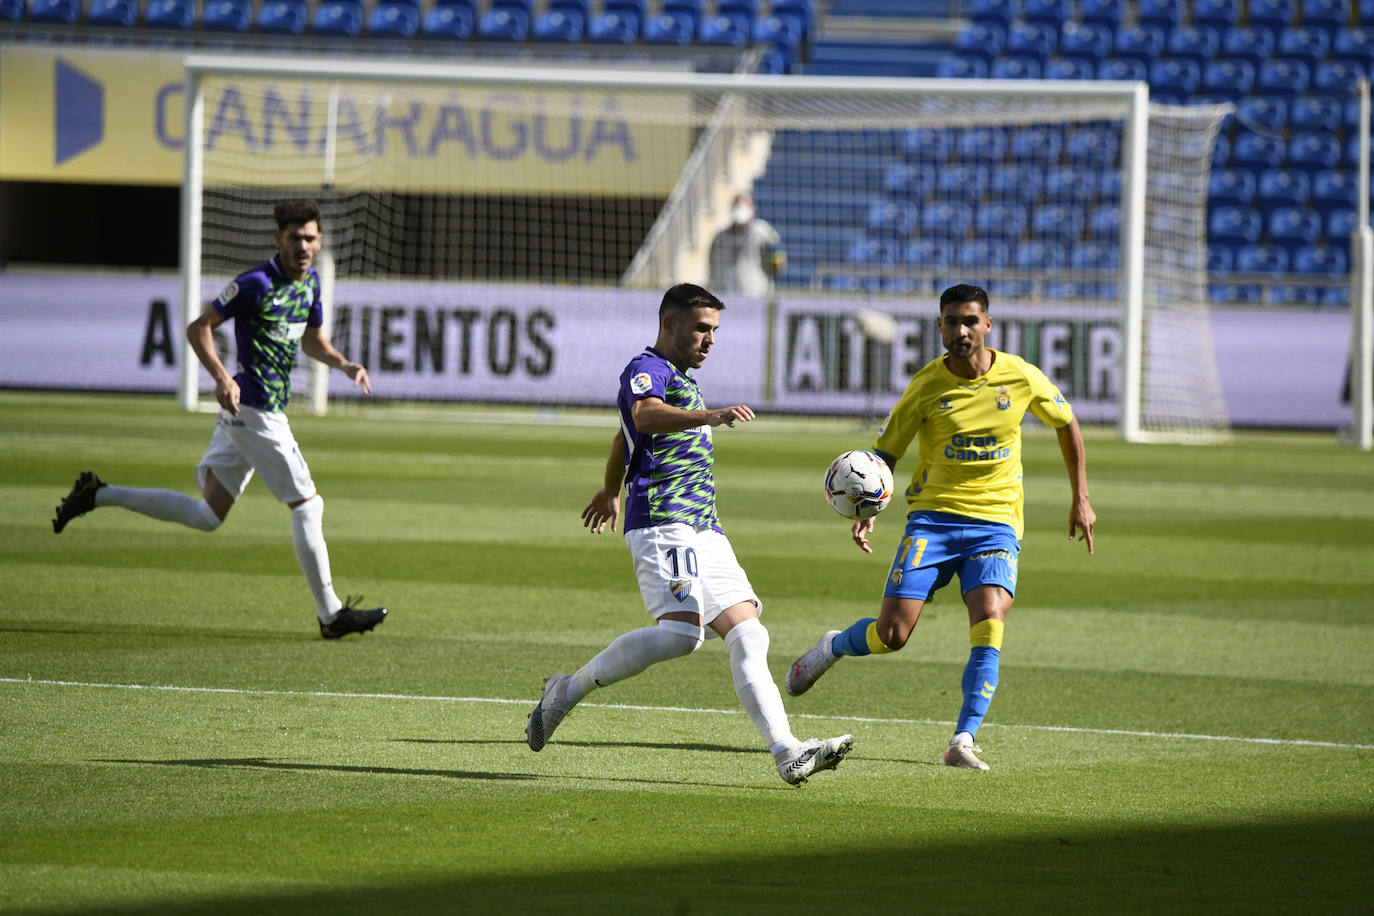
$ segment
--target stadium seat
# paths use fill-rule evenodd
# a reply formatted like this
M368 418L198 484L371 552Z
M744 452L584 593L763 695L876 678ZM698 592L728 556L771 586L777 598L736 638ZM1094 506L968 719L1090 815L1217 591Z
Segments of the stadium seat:
M1320 300L1319 305L1326 308L1339 309L1348 309L1350 305L1350 289L1348 284L1335 284L1337 285L1323 287L1320 292Z
M1067 79L1090 80L1094 78L1095 69L1092 61L1086 58L1068 57L1061 57L1051 60L1047 65L1043 76L1048 79Z
M1043 187L1043 172L1037 167L1002 166L993 170L988 185L988 193L993 200L1012 202L1024 206L1037 200Z
M1126 0L1081 0L1078 19L1082 22L1103 24L1113 29L1119 28L1125 18Z
M657 44L688 45L694 40L696 29L696 21L690 14L683 12L664 12L646 21L644 26L643 39L646 43Z
M26 10L25 5L25 0L0 0L0 21L18 21L24 18Z
M1288 109L1288 125L1295 130L1334 130L1340 123L1342 116L1342 104L1337 98L1326 96L1303 96L1291 100Z
M794 56L801 44L801 32L794 19L774 16L768 16L755 19L752 29L752 42L757 45L769 45Z
M1246 167L1256 171L1266 168L1276 168L1282 164L1284 148L1283 142L1279 137L1242 130L1237 133L1234 140L1229 161L1233 167Z
M374 8L368 22L368 34L380 38L411 38L417 34L419 27L419 16L417 7L407 2L383 2Z
M1015 17L1015 11L1011 0L971 0L967 13L968 18L974 22L994 23L1000 25L1004 28L1008 27Z
M1277 55L1288 58L1302 60L1311 68L1327 57L1330 50L1330 36L1326 30L1308 25L1286 27L1280 32L1276 48Z
M1220 31L1214 27L1199 25L1181 25L1172 30L1168 35L1166 42L1166 51L1170 57L1189 59L1202 66L1207 62L1217 57L1220 46Z
M1208 25L1220 28L1224 28L1235 25L1239 19L1241 5L1240 0L1193 0L1191 16L1191 22L1195 25Z
M958 246L955 263L960 269L985 272L1004 271L1010 266L1011 260L1010 249L1006 241L991 239L978 239L962 243Z
M1104 203L1096 206L1089 217L1087 234L1090 239L1109 240L1117 238L1121 224L1121 206L1116 203Z
M427 38L450 40L467 40L472 37L474 22L474 14L470 6L455 4L434 5L426 14L422 26L422 34Z
M988 63L980 57L972 57L961 55L951 55L940 59L937 65L936 75L941 78L968 79L979 79L988 77Z
M1278 207L1291 206L1307 206L1311 195L1311 180L1307 173L1297 169L1288 168L1265 169L1258 176L1256 192L1256 203L1263 217L1268 218Z
M1327 243L1341 248L1345 251L1349 249L1352 234L1359 222L1358 211L1349 207L1332 210L1325 214L1323 221L1323 235Z
M491 0L490 9L503 9L522 12L529 21L533 22L535 0ZM412 2L418 6L419 0L403 0L403 2ZM392 2L401 2L401 0L392 0Z
M802 44L805 45L811 40L812 26L816 18L815 4L810 0L772 0L769 11L771 16L787 19L796 25ZM692 2L692 0L665 0L664 10L669 11L669 4L677 2ZM698 11L694 16L694 20L699 22L704 14Z
M664 12L683 12L698 20L704 16L706 7L706 0L662 0L661 7ZM778 0L774 0L773 8L778 8L780 4Z
M1233 27L1223 30L1220 53L1224 57L1245 59L1257 69L1267 59L1273 56L1276 43L1276 33L1266 28L1249 25Z
M1307 91L1311 78L1311 68L1304 62L1297 59L1276 57L1263 62L1257 70L1255 93L1264 95L1290 97L1303 94Z
M918 211L914 203L902 200L879 200L870 205L865 220L866 232L870 238L907 238L917 223Z
M300 34L304 31L306 20L306 5L304 0L271 0L262 5L259 10L256 23L257 31L276 34Z
M1358 80L1366 76L1367 70L1358 63L1347 60L1328 60L1317 68L1315 76L1310 85L1311 93L1347 97L1354 92Z
M1299 246L1315 244L1321 237L1323 229L1320 215L1315 211L1308 208L1296 207L1279 207L1270 214L1265 225L1266 235L1271 243L1283 246L1293 253Z
M1058 32L1056 28L1045 23L1017 22L1008 30L1006 49L1006 56L1023 56L1035 58L1042 66L1055 51L1058 43Z
M1282 283L1269 284L1267 291L1269 303L1273 305L1301 306L1317 306L1320 301L1320 294L1317 289L1309 285L1290 285Z
M1341 165L1351 168L1359 168L1360 138L1357 134L1352 134L1346 139L1344 150L1344 154Z
M751 22L759 16L760 10L760 0L717 0L716 5L717 14L729 15L741 14L747 17ZM641 15L644 10L644 4L641 4L640 9ZM613 4L621 0L611 0Z
M1143 60L1132 58L1108 58L1099 62L1097 69L1097 78L1101 80L1144 81L1148 78L1148 67Z
M1363 27L1341 28L1335 35L1332 45L1332 59L1354 62L1367 70L1374 64L1374 30Z
M955 146L958 158L961 162L972 164L989 161L998 163L1005 158L1008 142L1006 134L1003 130L983 128L969 128L959 132ZM969 181L982 181L976 174L970 177Z
M236 32L246 32L252 24L251 0L208 0L203 9L200 26L209 31Z
M1067 251L1065 245L1057 241L1036 239L1023 242L1018 246L1013 258L1013 266L1020 270L1060 270L1067 264Z
M80 16L81 9L79 0L33 0L28 15L29 21L36 22L63 24L75 23Z
M1234 248L1247 244L1253 244L1259 241L1262 229L1261 217L1257 211L1249 207L1231 206L1220 207L1213 211L1208 220L1208 241L1227 243Z
M982 236L1013 240L1019 238L1024 231L1028 219L1026 207L1017 204L985 203L977 208L974 217L974 227Z
M1120 268L1120 251L1118 245L1092 241L1073 246L1069 252L1068 267L1078 270L1115 270Z
M1294 135L1289 141L1287 152L1287 161L1291 167L1311 171L1336 168L1341 160L1341 144L1336 134L1328 131L1305 131Z
M1255 73L1253 65L1247 60L1236 58L1221 58L1205 62L1202 74L1201 91L1207 94L1223 97L1229 101L1235 102L1249 95L1254 83Z
M105 27L130 27L136 21L138 12L136 0L91 0L87 10L86 21L89 25Z
M703 20L699 27L697 38L698 43L711 46L744 47L748 45L750 36L748 20L744 16L737 14L721 14Z
M1061 131L1045 127L1027 126L1015 129L1010 140L1010 152L1014 159L1024 161L1052 162L1059 159L1062 152L1063 136Z
M352 37L360 34L363 23L363 12L361 3L356 0L321 0L315 10L312 22L312 30L315 34Z
M581 41L585 27L585 16L578 11L561 9L547 9L535 19L530 35L534 41L571 43Z
M955 244L945 239L924 237L911 242L904 249L905 263L914 268L944 270L954 263L955 255Z
M1345 0L1301 0L1301 17L1304 25L1321 29L1332 35L1348 23L1350 16L1349 3Z
M582 14L584 21L590 16L592 4L591 0L548 0L546 10L558 10L576 12Z
M1200 84L1200 65L1192 59L1167 57L1155 60L1150 66L1149 79L1152 99L1162 102L1182 103L1194 93Z
M1216 138L1213 150L1212 163L1212 167L1222 167L1229 163L1232 150L1232 142L1230 137L1225 134L1218 134Z
M1042 75L1042 66L1036 58L1023 56L997 58L992 64L989 71L990 78L999 79L1039 79Z
M1283 130L1287 123L1288 102L1284 99L1265 96L1251 96L1240 99L1237 105L1237 116L1242 126L1259 128L1269 131L1278 132Z
M1237 169L1224 168L1213 170L1209 178L1208 193L1208 202L1212 207L1225 206L1248 206L1255 200L1257 182L1254 173L1247 169Z
M1064 23L1073 18L1073 8L1070 0L1023 0L1021 5L1020 16L1023 21L1048 24L1058 32Z
M1358 186L1356 173L1351 170L1334 169L1315 172L1312 183L1311 205L1326 216L1336 210L1354 208L1357 202Z
M986 63L1004 52L1006 46L1007 30L998 23L974 22L961 30L956 36L954 42L954 49L959 55L967 57L981 57Z
M1104 169L1112 167L1116 164L1120 141L1117 133L1088 127L1076 129L1069 137L1065 146L1065 156L1075 164Z
M1282 274L1287 272L1289 267L1289 252L1279 245L1250 244L1239 247L1235 252L1234 270L1239 273L1258 274Z
M1230 245L1217 242L1211 242L1206 247L1206 268L1209 273L1216 274L1230 273L1234 266L1234 250Z
M1114 56L1119 59L1136 59L1147 65L1162 54L1165 44L1165 34L1162 28L1146 25L1134 25L1119 29L1115 34Z
M961 164L948 166L935 173L935 193L945 200L978 199L983 196L986 171L972 165Z
M1245 304L1259 304L1263 297L1263 292L1260 284L1223 282L1208 284L1208 296L1213 302L1238 305Z
M1267 30L1276 34L1296 21L1295 11L1296 5L1295 0L1249 0L1247 21L1251 26Z
M1082 221L1080 211L1075 207L1064 204L1049 204L1039 208L1032 214L1031 236L1045 240L1054 240L1070 242L1075 241L1081 233Z
M1349 270L1349 258L1345 250L1330 244L1310 244L1299 246L1292 254L1292 269L1295 273L1307 275L1322 275L1334 277L1345 277Z
M1181 0L1142 0L1137 4L1136 21L1140 24L1153 25L1161 27L1167 31L1172 29L1183 21L1186 4Z
M1060 53L1066 56L1086 59L1091 61L1095 67L1097 63L1111 53L1113 45L1113 33L1109 27L1101 24L1072 21L1065 23L1060 33L1059 44Z
M936 163L948 160L954 151L954 135L951 130L940 128L912 128L903 135L903 151L907 159L923 164Z

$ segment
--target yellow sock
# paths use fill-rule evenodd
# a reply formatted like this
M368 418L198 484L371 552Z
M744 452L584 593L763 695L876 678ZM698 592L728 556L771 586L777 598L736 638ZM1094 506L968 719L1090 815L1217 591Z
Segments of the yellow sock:
M865 640L871 654L884 654L893 652L894 650L885 645L877 635L877 621L873 620L868 626L865 632Z
M1000 651L1004 629L1004 621L990 617L972 626L970 630L970 643L972 647L989 646Z

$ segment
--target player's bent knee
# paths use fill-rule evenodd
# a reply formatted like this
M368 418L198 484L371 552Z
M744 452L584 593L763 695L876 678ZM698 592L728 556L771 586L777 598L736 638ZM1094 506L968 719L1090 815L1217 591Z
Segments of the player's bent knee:
M895 625L889 625L885 627L880 623L875 629L876 636L889 651L898 651L904 647L910 637L910 631Z
M696 651L704 642L704 630L701 625L679 620L660 620L657 625L660 631L672 634L677 638L675 648L681 649L680 655L688 655Z
M223 521L206 500L201 500L196 506L191 526L205 532L213 532L221 525Z

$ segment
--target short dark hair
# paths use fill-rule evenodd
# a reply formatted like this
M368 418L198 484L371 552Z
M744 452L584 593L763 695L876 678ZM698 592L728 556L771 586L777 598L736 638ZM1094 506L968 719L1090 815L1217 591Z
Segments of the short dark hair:
M660 319L668 313L687 314L700 307L704 307L720 310L725 307L722 301L704 288L691 283L680 283L667 290L660 304L659 313Z
M313 221L319 224L321 220L319 205L313 200L307 199L285 200L274 206L273 217L279 231L284 231L290 224L303 224Z
M958 284L947 289L940 295L939 304L941 313L947 305L972 301L977 302L983 312L987 312L989 308L989 301L987 292L980 287L967 284Z

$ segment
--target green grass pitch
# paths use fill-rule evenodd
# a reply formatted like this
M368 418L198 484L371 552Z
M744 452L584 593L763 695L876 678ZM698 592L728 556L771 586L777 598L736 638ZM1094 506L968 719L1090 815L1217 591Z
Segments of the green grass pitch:
M646 623L622 541L586 534L577 516L601 477L613 412L536 412L344 406L329 418L292 420L326 504L324 521L337 589L387 603L392 615L375 633L323 642L292 551L287 514L256 481L219 531L209 535L101 508L54 537L47 520L79 470L92 468L113 483L195 490L192 473L214 421L154 398L0 392L0 913L786 913L803 911L985 913L1369 912L1374 834L1374 460L1318 435L1246 433L1219 447L1125 446L1104 430L1087 437L1098 555L1067 539L1068 486L1053 435L1031 428L1026 439L1027 526L1017 603L1008 621L1000 690L978 740L994 769L981 774L935 766L958 709L968 621L953 589L939 594L901 654L842 662L805 697L785 700L799 736L856 735L851 759L797 789L784 785L735 699L721 642L592 696L537 756L524 745L523 724L547 673L573 670L620 632ZM875 557L862 556L822 499L820 477L834 454L872 441L859 422L763 418L716 435L720 515L764 603L775 677L824 630L873 614L900 526L900 508L880 518Z

